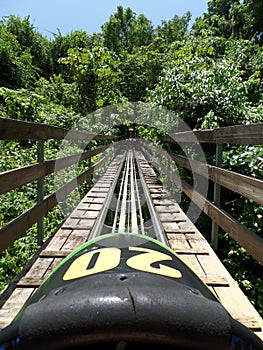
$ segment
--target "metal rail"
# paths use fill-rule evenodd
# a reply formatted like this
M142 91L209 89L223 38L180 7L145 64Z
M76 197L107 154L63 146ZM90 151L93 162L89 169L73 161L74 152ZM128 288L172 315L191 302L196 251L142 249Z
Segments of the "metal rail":
M150 235L162 242L163 244L168 245L167 239L153 204L143 173L141 165L142 162L141 153L134 148L128 150L123 152L123 156L118 169L117 174L106 199L104 206L96 223L88 239L96 237L106 232L111 233L121 232L130 233L136 233ZM105 222L109 211L114 213L113 217L109 215L112 219L110 224ZM142 211L142 202L145 207ZM144 217L147 212L149 217Z

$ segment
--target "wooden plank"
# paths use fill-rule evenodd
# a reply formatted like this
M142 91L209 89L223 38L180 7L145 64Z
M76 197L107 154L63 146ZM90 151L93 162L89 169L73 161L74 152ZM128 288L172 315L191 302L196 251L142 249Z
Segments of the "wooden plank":
M167 222L163 223L162 223L164 230L167 233L174 232L174 231L179 229L178 223L174 222L166 223Z
M37 288L43 283L44 279L45 278L28 277L22 277L20 281L17 283L17 287L22 288Z
M183 255L179 258L198 276L204 276L205 274L203 269L199 261L195 255Z
M62 226L55 234L50 241L46 247L45 250L43 251L40 253L40 257L47 249L47 251L58 250L62 249L63 245L64 247L65 242L68 238L71 235L69 234L73 231L70 229L66 229Z
M78 206L78 208L86 210L89 209L93 211L100 211L103 205L103 202L106 200L100 200L99 203L94 199L90 199L85 198L82 203Z
M162 222L179 222L186 221L186 219L185 215L181 212L173 212L171 213L159 213L159 217Z
M229 282L226 278L221 276L205 275L200 275L199 277L202 281L204 283L208 286L221 287L227 287L229 286Z
M29 278L42 278L46 273L53 261L53 259L51 258L46 258L44 259L39 257L35 262L30 269L26 274L26 277Z
M174 201L173 201L170 199L166 198L162 199L158 198L153 198L153 202L155 206L162 205L162 206L165 205L165 206L168 205L172 205L170 206L174 205Z
M207 251L209 254L210 248L209 250L210 246L208 243L205 239L193 239L189 238L188 240L189 244L193 250Z
M169 155L176 163L185 168L193 172L201 175L217 183L218 184L227 188L258 203L263 205L263 180L257 179L244 175L228 170L193 160L190 161L188 158L182 156L169 153Z
M1 306L0 313L0 330L5 327L9 325L13 320L17 314L20 310L22 305L29 299L35 290L34 288L16 288L13 292L12 294L2 307Z
M49 277L49 276L54 270L64 259L63 257L58 257L60 258L54 258L52 259L52 263L51 263L43 276L43 278L44 280ZM46 259L41 259L44 260Z
M88 240L91 230L87 229L84 230L80 229L74 229L71 234L68 238L63 247L63 249L73 251L77 248L83 244Z
M84 219L84 218L95 219L98 217L98 211L92 210L76 210L71 214L71 218Z
M186 248L181 248L177 247L177 244L174 244L170 241L169 240L172 249L180 256L185 255L183 254L190 255L188 254L199 255L207 255L209 254L206 249L198 248L190 248L192 247Z
M107 196L107 192L96 191L92 191L94 192L89 193L89 198L93 198L97 199L101 198L105 199Z
M171 205L155 205L155 208L158 213L178 213L180 212L180 208L179 205L173 204Z
M63 186L53 194L46 198L40 203L36 205L12 221L7 225L0 230L0 252L7 248L11 244L17 239L23 235L28 229L48 212L70 193L77 187L75 186L84 182L88 178L92 175L96 167L97 167L105 161L105 157L97 163L86 171L80 175Z
M177 252L186 252L190 250L191 250L191 248L188 242L185 238L185 236L183 239L183 235L178 235L179 237L175 239L169 239L169 243L172 249L176 251ZM162 224L163 226L163 223Z
M71 252L71 250L66 250L62 249L64 250L44 250L44 251L40 253L40 257L45 258L64 258L68 256Z
M227 213L222 209L218 207L199 193L193 190L192 186L181 180L183 190L186 195L207 215L235 240L251 254L259 263L263 265L263 239L248 229Z
M227 288L223 288L215 287L214 288L220 300L223 304L232 317L240 322L245 325L254 330L261 331L262 329L262 321L259 315L255 311L255 310L251 304L238 287L237 285L231 285L231 289Z
M29 165L0 173L0 194L6 193L13 189L20 187L24 185L54 172L54 171L58 171L87 159L89 159L93 156L101 153L106 150L110 146L104 146L94 150L88 151L81 154L77 154L70 156L46 161L42 163L34 164Z
M224 267L214 253L212 256L211 252L210 250L210 254L208 256L204 255L197 256L197 259L200 263L206 275L222 276L226 276L229 277L229 276Z
M179 255L183 262L195 272L198 276L209 288L217 297L233 318L237 320L252 330L261 332L263 326L261 318L240 289L239 288L236 283L225 269L210 247L209 255L196 256L192 255Z
M45 124L41 124L19 120L12 119L0 118L0 140L42 140L55 139L60 140L64 139L71 140L83 140L87 141L96 140L100 140L119 139L116 137L108 136L89 133L85 133L74 130L70 130L49 125ZM23 130L23 132L20 131Z
M208 130L188 131L177 133L172 133L164 137L158 138L163 141L179 142L190 142L195 143L199 142L203 143L232 144L240 144L263 145L263 123L255 123L255 124L231 126Z
M65 222L64 221L63 227L69 229L81 229L79 228L86 229L91 229L93 226L95 222L95 219L88 219L84 218L82 219L69 217Z

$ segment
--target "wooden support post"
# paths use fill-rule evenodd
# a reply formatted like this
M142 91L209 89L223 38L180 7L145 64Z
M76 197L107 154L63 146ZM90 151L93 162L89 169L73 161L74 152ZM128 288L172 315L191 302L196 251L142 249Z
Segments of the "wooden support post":
M219 226L213 220L212 225L211 240L211 244L214 250L217 250L218 248L218 230ZM221 192L221 186L215 182L214 183L214 189L213 202L216 206L220 206ZM217 167L221 167L222 165L222 158L223 144L217 144L216 147L216 153L215 166Z
M44 198L44 177L41 178L37 180L37 202L38 204L42 202ZM38 244L41 246L43 244L44 234L44 217L41 217L39 221L37 222L38 242ZM44 140L38 140L37 157L38 163L43 163L44 161Z

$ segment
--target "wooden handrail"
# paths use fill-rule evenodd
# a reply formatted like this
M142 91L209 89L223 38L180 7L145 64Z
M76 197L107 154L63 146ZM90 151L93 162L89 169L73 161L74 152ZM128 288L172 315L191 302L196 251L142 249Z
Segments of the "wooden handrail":
M100 147L94 150L86 151L81 154L77 154L61 158L46 161L42 163L33 164L8 171L0 173L0 194L6 193L13 189L17 188L43 177L54 172L55 170L58 171L70 166L78 162L88 159L105 151L111 145L105 145L107 146Z
M79 185L81 184L93 174L96 169L106 162L110 155L107 155L99 161L93 166L88 169L84 172L64 185L59 189L55 192L33 207L16 218L0 230L0 253L19 238L34 224L54 207L58 204L58 197L61 201L63 199L70 193Z
M45 124L34 123L25 121L4 118L0 118L0 140L43 140L54 139L61 140L65 139L70 140L83 140L87 141L96 140L115 140L118 138L114 136L101 135L90 133L86 133L53 126Z
M260 204L263 205L263 180L257 179L228 170L207 164L194 160L190 160L183 156L169 153L158 147L157 152L167 157L168 156L178 165L199 175L201 175L214 182ZM147 145L144 146L147 148Z
M213 220L262 264L263 264L263 240L232 217L193 189L189 184L173 175L173 179L181 186L183 192ZM103 159L80 175L63 186L59 190L43 200L11 222L0 230L0 251L6 248L18 238L30 227L42 217L58 203L57 198L65 198L78 185L88 178L94 171L107 157ZM176 163L225 187L259 203L263 205L263 181L224 169L192 160L190 162L186 157L170 154L170 156ZM0 140L39 140L56 139L61 140L65 138L72 140L92 140L117 139L119 138L78 132L52 126L16 120L0 118ZM225 127L216 129L177 133L159 139L179 142L200 142L221 144L225 143L234 144L263 144L263 123ZM0 174L0 194L41 178L54 172L56 165L56 170L60 170L75 163L89 158L106 150L109 146L104 146L95 150L43 162L8 171Z
M196 143L197 141L201 143L229 144L240 144L247 145L245 144L258 145L263 145L263 123L254 123L256 124L241 125L231 126L208 130L186 131L184 132L174 133L164 136L157 138L161 141L166 141L184 143Z
M96 164L63 186L56 192L44 199L9 223L0 230L0 251L4 250L18 238L22 236L34 223L39 222L48 211L58 204L57 197L63 199L88 177L92 175L95 169L105 162L109 156L106 156ZM103 140L118 140L119 138L114 136L100 135L70 130L49 125L35 123L11 119L0 118L0 140L36 140L40 142L50 139L63 140L63 139L80 141ZM2 194L36 180L39 181L47 175L92 157L106 150L111 144L96 149L73 155L61 158L43 161L36 164L31 164L23 167L0 173L0 194Z
M193 189L193 187L183 180L179 178L179 176L174 173L169 173L168 175L175 183L199 208L226 232L252 255L259 263L263 265L263 239L243 225L222 209L210 201L197 191ZM149 153L149 147L145 145L144 153L165 171L163 164L155 157ZM173 158L177 160L188 169L191 171L190 162L186 162L186 157L174 156ZM199 169L195 168L196 172L202 175L208 174L204 169L204 164L195 161L195 164L198 164ZM260 189L262 192L262 181L260 181ZM210 176L212 180L212 174L210 171ZM221 179L223 183L224 175ZM164 154L162 150L159 153ZM252 178L247 177L250 181ZM212 167L213 169L217 167ZM237 175L241 175L236 173L235 173Z
M193 172L206 177L216 183L235 192L252 200L262 205L263 205L263 180L257 179L228 170L193 160L189 160L188 158L178 155L168 153L169 156L179 165Z

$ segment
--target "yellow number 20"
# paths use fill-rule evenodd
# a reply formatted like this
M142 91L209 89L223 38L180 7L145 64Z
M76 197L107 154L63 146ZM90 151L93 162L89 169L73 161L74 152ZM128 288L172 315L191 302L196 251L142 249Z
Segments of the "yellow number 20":
M142 271L174 278L181 278L182 276L180 271L174 268L165 265L159 264L159 267L153 267L152 264L160 261L167 260L172 260L172 257L166 254L160 252L145 248L137 247L130 247L129 250L132 251L143 252L128 259L126 263L129 267Z
M92 275L110 270L115 268L119 265L121 258L121 249L117 248L103 248L85 253L72 262L72 263L64 275L62 280L72 280ZM181 272L174 268L159 263L158 267L151 266L155 263L166 260L173 260L170 255L146 248L136 247L129 247L129 251L136 252L141 252L141 254L137 254L127 259L126 265L136 270L160 275L175 278L181 278L182 276Z
M88 276L98 273L113 269L118 266L120 261L121 251L119 248L104 248L91 251L82 255L72 262L69 268L63 276L63 280L70 280ZM92 267L88 268L94 256L96 259Z

